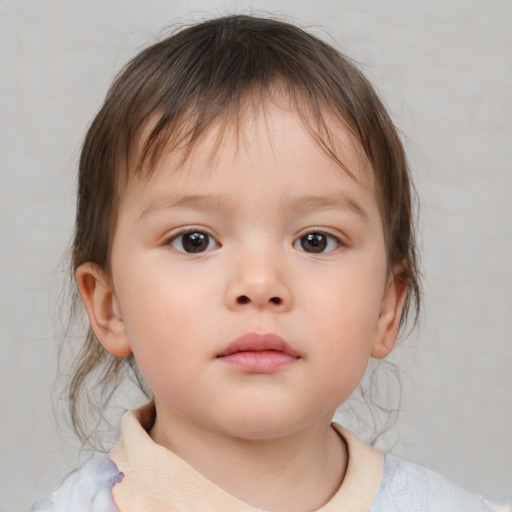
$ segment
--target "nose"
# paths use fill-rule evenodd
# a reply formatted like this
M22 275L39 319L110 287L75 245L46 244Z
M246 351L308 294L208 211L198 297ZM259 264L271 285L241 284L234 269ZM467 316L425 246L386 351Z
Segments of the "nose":
M289 285L288 273L284 267L280 265L276 258L254 254L249 257L239 256L235 262L231 262L228 282L225 293L225 301L228 308L236 310L243 310L253 308L260 310L266 309L277 312L289 311L293 305L293 297Z

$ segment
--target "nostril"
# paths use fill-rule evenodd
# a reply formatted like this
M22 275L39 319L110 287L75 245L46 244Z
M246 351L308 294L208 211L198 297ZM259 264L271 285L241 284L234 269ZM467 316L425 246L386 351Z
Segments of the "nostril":
M237 298L237 303L242 305L247 304L251 302L251 300L248 296L244 295L242 295ZM280 305L284 302L283 301L280 297L273 297L269 299L269 302L274 304L276 305Z

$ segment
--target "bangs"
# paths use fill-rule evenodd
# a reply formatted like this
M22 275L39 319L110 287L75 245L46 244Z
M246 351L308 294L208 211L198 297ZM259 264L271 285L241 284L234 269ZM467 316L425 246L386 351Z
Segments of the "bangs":
M350 150L363 153L352 129L348 127L343 117L334 119L331 113L327 119L325 107L321 108L316 102L307 102L311 99L301 91L293 89L279 81L265 89L259 84L250 88L215 110L201 103L194 103L176 118L162 115L148 122L138 138L138 151L130 156L131 165L128 172L147 178L151 176L163 156L173 153L177 156L177 167L183 165L197 146L209 135L213 132L213 142L210 146L209 162L213 160L218 149L227 136L233 137L239 142L244 137L243 130L245 125L260 117L266 118L268 106L272 104L286 111L296 113L303 126L322 151L353 179L354 175L344 163L343 156L347 149L347 142L340 139L338 135L341 126L352 135ZM361 158L367 161L366 154L361 154ZM373 173L369 172L369 178L373 180Z
M334 136L324 115L345 125L361 145L368 158L372 161L371 135L365 123L360 123L360 112L366 111L375 116L374 109L364 108L373 98L364 97L371 88L349 60L318 39L289 24L240 16L215 20L185 29L144 51L129 64L116 80L107 96L105 108L111 100L123 108L117 111L117 122L108 121L116 128L117 147L111 149L115 155L116 165L150 173L161 153L181 148L185 159L208 129L217 123L221 126L232 124L237 127L248 103L272 101L279 97L289 98L291 108L297 112L308 130L321 147L350 174L339 159ZM140 147L141 135L149 124L153 127ZM136 159L133 148L139 148Z

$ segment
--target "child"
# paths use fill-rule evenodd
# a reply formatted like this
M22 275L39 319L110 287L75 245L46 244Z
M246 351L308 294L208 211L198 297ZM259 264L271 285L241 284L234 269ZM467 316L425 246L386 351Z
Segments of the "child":
M142 376L153 394L150 404L123 417L119 441L108 455L97 455L65 480L51 498L35 510L76 512L239 511L488 511L485 501L458 488L435 473L373 449L331 421L335 410L357 386L371 357L384 359L392 349L400 328L419 305L419 290L408 169L397 131L371 86L350 61L318 39L287 23L235 15L194 25L143 51L118 76L86 136L80 162L78 209L72 256L75 276L91 326L70 390L72 416L79 431L78 402L89 377L100 371L107 395L126 365Z

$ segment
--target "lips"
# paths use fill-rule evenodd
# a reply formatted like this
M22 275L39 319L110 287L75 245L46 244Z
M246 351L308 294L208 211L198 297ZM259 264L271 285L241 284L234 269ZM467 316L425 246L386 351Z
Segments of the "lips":
M251 373L269 373L278 369L284 366L290 365L300 359L300 354L295 350L281 338L274 334L270 334L249 333L241 336L232 341L217 357L224 363L239 370Z

